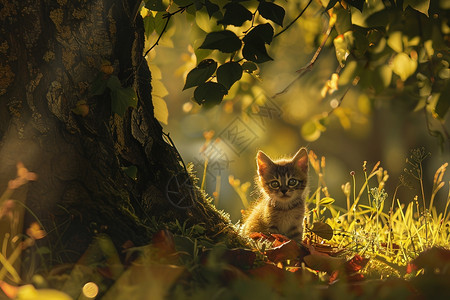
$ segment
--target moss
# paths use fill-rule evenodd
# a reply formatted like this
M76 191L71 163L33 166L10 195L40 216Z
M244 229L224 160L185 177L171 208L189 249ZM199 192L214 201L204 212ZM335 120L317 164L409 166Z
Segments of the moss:
M8 65L6 65L0 64L0 96L6 93L7 92L7 88L13 83L15 76L15 75L12 71L10 66Z
M60 7L59 9L55 9L50 12L50 19L52 20L56 27L58 31L61 31L61 25L63 21L64 12Z

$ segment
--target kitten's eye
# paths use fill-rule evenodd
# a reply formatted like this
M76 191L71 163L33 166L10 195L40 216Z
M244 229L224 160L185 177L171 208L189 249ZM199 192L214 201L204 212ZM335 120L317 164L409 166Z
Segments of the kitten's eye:
M291 178L290 180L289 178L288 185L288 186L293 187L297 185L298 185L299 181L293 178Z
M277 181L275 180L271 182L270 181L269 185L271 188L276 189L280 187L280 183Z

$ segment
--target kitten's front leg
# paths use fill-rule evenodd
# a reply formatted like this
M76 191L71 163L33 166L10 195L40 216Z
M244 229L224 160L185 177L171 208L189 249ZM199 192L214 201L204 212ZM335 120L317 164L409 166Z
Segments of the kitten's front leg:
M301 243L302 242L303 234L303 228L300 224L300 226L296 226L294 225L286 232L286 236L290 239L296 241L297 243Z

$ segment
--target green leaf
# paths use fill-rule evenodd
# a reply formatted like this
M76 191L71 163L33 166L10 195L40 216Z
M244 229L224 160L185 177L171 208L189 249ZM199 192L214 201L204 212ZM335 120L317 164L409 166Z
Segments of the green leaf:
M329 0L328 4L325 9L325 11L327 11L335 6L336 4L339 0Z
M338 34L343 34L348 31L352 29L351 17L351 13L340 5L333 9L333 11L336 15L336 20L335 27Z
M244 71L251 74L252 73L258 69L257 65L255 63L251 62L247 61L249 62L244 62L242 65L242 67L243 71Z
M407 6L411 6L414 9L424 14L428 17L428 12L430 4L430 0L403 0L403 10L405 10Z
M274 29L273 28L269 23L264 23L266 24L260 24L255 27L249 32L246 35L243 39L244 43L256 41L254 42L262 42L268 44L270 44L272 41L274 33Z
M258 12L259 10L260 15L266 19L270 20L277 24L281 26L283 26L283 22L285 14L285 10L280 6L271 2L269 2L261 1L258 7Z
M198 104L202 105L208 108L220 104L223 99L223 97L227 94L227 90L222 84L213 82L207 82L200 85L195 89L194 94L194 99Z
M444 119L445 115L446 115L450 107L450 80L446 80L446 83L444 89L442 90L435 108L435 112L440 120Z
M417 61L410 58L407 54L402 52L402 53L397 54L394 58L392 62L392 66L391 66L394 73L398 75L401 79L403 81L404 81L409 77L414 74L414 73L417 68Z
M201 61L197 67L191 70L188 74L186 78L186 82L184 87L183 90L202 84L206 81L213 75L216 70L217 66L217 62L212 59L206 59L202 61Z
M111 91L116 90L122 87L121 84L121 83L118 77L113 75L109 77L106 84L107 86Z
M373 72L369 73L371 74L371 80L373 88L378 92L382 92L383 91L390 85L392 77L392 70L389 66L385 65L380 65L380 66L376 68Z
M338 86L343 86L352 83L352 82L358 73L358 64L356 61L352 60L352 61L347 62L339 77L338 84Z
M392 49L398 53L404 52L403 51L403 47L402 34L400 31L397 31L390 33L388 38L387 41L388 46Z
M264 43L262 42L248 41L250 42L246 42L244 46L242 51L243 57L247 60L252 61L256 63L263 63L267 61L273 60L268 54Z
M202 49L207 49L218 50L225 53L231 53L237 51L241 48L242 44L241 40L236 36L236 34L228 30L223 30L225 31L212 32L207 35L203 43L200 47Z
M136 107L137 103L137 96L133 88L129 87L127 88L119 88L112 90L111 91L111 105L112 111L122 117L127 109L129 108L127 107Z
M393 13L392 11L387 9L383 9L383 10L378 11L368 16L366 20L365 21L365 25L368 27L372 28L381 27L378 29L381 29L386 26L392 22L394 22L393 17Z
M268 23L264 23L266 24L261 24L252 29L243 39L245 44L242 51L243 57L247 60L252 61L256 63L262 63L273 59L269 56L266 49L265 44L270 44L273 38L273 27Z
M217 70L217 81L228 89L230 89L233 84L237 81L241 79L243 71L242 67L239 63L235 62L229 62L220 66Z
M195 16L195 22L200 29L207 33L215 31L219 31L222 30L222 26L217 24L215 21L220 13L218 13L212 17L209 15L207 11L202 9L203 10L196 11Z
M154 20L155 22L155 30L158 35L161 35L164 29L165 25L167 21L167 13L165 12L158 12L155 16ZM166 31L169 27L169 23L168 26L166 27Z
M105 77L105 74L101 72L100 71L90 86L89 91L92 96L101 95L103 94L107 86L107 81Z
M148 38L155 29L155 19L153 16L153 14L149 13L143 20L144 24L145 36Z
M188 6L188 5L193 3L193 0L174 0L172 1L180 7L184 7Z
M219 6L218 5L213 3L208 0L205 0L205 5L207 12L210 18L211 17L216 13L216 12L220 10Z
M322 222L314 222L311 231L320 237L327 240L331 240L333 236L333 230L329 224Z
M161 12L166 10L167 8L167 6L163 4L163 0L146 0L145 3L145 7L150 10L155 11Z
M241 26L245 21L249 21L252 20L252 13L246 8L242 5L236 2L230 2L224 6L225 12L224 16L222 20L217 21L218 24L228 25Z
M154 115L157 120L162 123L167 125L168 123L168 118L169 114L166 101L162 98L157 96L152 96L152 100L154 108Z
M346 4L347 3L352 6L356 8L361 12L363 11L363 8L365 0L346 0Z
M137 178L137 167L134 165L130 165L132 166L124 167L120 168L123 170L125 174L134 180L138 179Z
M344 35L338 35L333 41L335 47L336 57L338 61L342 68L345 64L345 62L350 52L349 53L347 41L345 40Z

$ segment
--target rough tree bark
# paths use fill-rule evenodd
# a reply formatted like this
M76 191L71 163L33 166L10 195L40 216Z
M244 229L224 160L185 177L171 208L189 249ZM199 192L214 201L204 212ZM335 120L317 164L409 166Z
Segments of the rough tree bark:
M211 207L203 195L194 189L179 155L154 117L151 95L151 75L143 55L144 36L142 20L138 12L140 0L43 0L38 2L29 0L0 0L0 178L0 189L4 190L9 179L15 178L16 164L20 160L29 170L38 174L38 180L15 192L12 197L26 206L24 228L38 219L49 234L45 239L54 251L59 248L58 262L74 261L82 254L97 232L109 233L117 248L130 239L136 246L148 242L151 235L151 218L160 222L178 219L182 222L202 222L210 232L227 231L227 220ZM108 92L92 97L89 92L90 85L100 71L103 61L110 61L123 87L133 86L138 96L137 107L128 109L123 118L111 113L111 99ZM71 110L84 100L90 111L83 118ZM138 166L137 179L133 180L124 174L121 167Z

